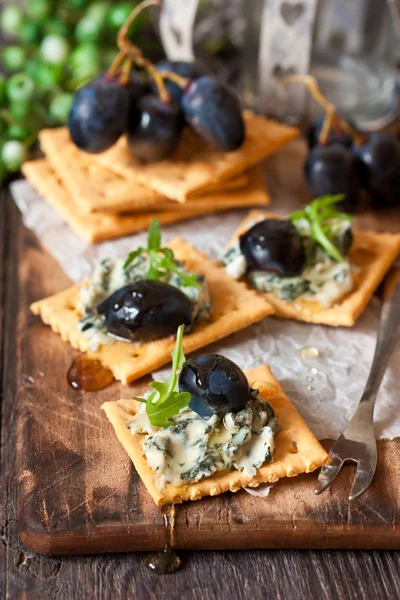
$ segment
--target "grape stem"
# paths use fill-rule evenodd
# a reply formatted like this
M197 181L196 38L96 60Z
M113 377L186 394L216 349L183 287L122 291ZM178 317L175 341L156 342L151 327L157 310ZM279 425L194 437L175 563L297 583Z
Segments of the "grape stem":
M152 62L144 57L141 50L133 44L128 38L129 29L136 18L143 10L151 6L160 6L160 0L145 0L138 5L133 10L118 32L117 37L117 43L119 51L107 73L108 77L116 77L122 69L120 80L123 85L129 84L129 75L133 64L147 71L150 76L153 80L156 86L160 100L165 103L171 103L171 96L164 83L164 79L169 79L183 89L186 88L190 80L168 71L158 71Z
M332 127L333 122L335 115L334 111L330 110L326 112L326 113L321 130L319 137L319 144L324 145L328 144L329 133Z
M332 123L336 122L343 132L347 132L357 145L361 145L364 140L363 136L359 133L337 113L335 106L324 96L319 88L316 80L313 76L307 75L289 75L282 79L281 83L284 87L289 84L294 83L301 83L306 87L314 99L325 111L326 115L319 139L319 142L323 144L326 143Z
M185 89L189 83L190 79L183 77L179 75L178 74L162 70L164 71L158 71L163 80L168 79L172 81L177 84L180 88Z
M139 14L145 9L151 6L160 6L160 0L145 0L133 9L131 13L118 32L117 37L117 44L124 58L129 57L130 64L134 63L147 71L154 81L161 101L167 103L171 101L171 97L164 83L163 79L159 74L153 63L144 57L140 49L132 44L128 38L129 28ZM126 75L124 72L122 83L126 82ZM117 68L121 64L117 62Z
M122 64L126 57L126 55L125 51L120 51L116 56L113 61L111 65L107 71L107 76L111 78L116 77L119 70Z
M132 24L138 15L145 9L151 6L160 6L160 0L145 0L135 7L130 14L119 30L117 36L117 45L121 50L124 45L127 40L128 42L128 37L129 29Z

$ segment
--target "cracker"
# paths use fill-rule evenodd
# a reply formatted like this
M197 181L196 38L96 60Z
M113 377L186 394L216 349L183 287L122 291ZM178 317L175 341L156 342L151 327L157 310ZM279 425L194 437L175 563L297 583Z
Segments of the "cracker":
M180 205L167 201L161 206L159 212L151 212L139 214L128 214L114 215L110 213L103 213L83 214L70 195L52 170L45 159L25 162L22 168L23 173L47 202L69 225L81 238L90 243L94 243L123 236L147 229L155 216L162 225L181 221L197 217L209 212L220 212L234 208L246 206L265 205L269 204L269 197L266 192L263 175L259 167L254 168L250 174L249 179L250 183L246 191L215 194Z
M165 197L135 181L120 176L91 160L88 154L81 151L71 142L67 128L43 129L39 134L41 146L53 170L60 178L81 212L89 213L104 212L118 213L125 212L136 212L154 210L166 204ZM248 178L245 173L230 180L212 185L202 192L206 193L243 188L248 184Z
M260 483L275 482L284 477L292 477L302 473L308 473L329 462L329 456L312 433L284 392L268 366L263 365L245 372L252 387L259 389L262 397L272 405L281 428L275 439L276 443L273 462L264 464L257 472L255 476L251 478L236 470L218 472L208 478L198 482L177 487L166 483L162 490L157 487L154 477L154 472L147 463L142 447L146 435L130 433L128 423L139 408L139 403L132 399L106 402L102 406L115 431L116 435L129 456L148 491L156 504L160 506L167 503L180 503L186 500L197 500L205 496L215 496L230 490L234 492L244 487L257 487Z
M41 147L54 172L60 177L67 190L72 196L82 212L91 213L108 211L113 212L121 212L127 210L137 210L148 209L155 206L164 200L163 196L137 182L130 181L128 185L125 179L115 175L113 171L101 167L89 159L89 155L81 151L71 142L67 128L57 128L55 129L44 129L39 134Z
M291 302L284 301L271 293L261 294L274 306L277 317L288 318L306 322L334 326L353 326L360 315L363 311L380 283L400 252L400 234L386 233L353 229L354 242L349 254L350 263L356 267L356 280L354 289L337 304L330 308L325 308L316 301L302 300ZM267 218L282 218L277 215L263 211L254 210L249 214L239 227L230 243L252 226L254 222L262 217Z
M189 128L185 129L177 149L169 159L147 164L141 164L133 157L127 145L126 138L122 137L114 146L105 152L90 156L91 160L99 163L118 174L133 182L139 182L153 189L166 197L182 202L213 184L224 181L243 172L299 135L299 130L256 115L250 111L245 111L246 138L241 148L233 152L223 152L211 147Z
M272 307L262 296L247 288L244 283L235 281L226 274L223 267L200 252L181 238L176 238L168 244L177 259L183 261L189 271L204 275L207 279L212 305L212 315L210 320L200 324L190 333L183 337L183 352L189 353L250 325L273 313ZM145 343L130 343L116 340L113 344L101 346L98 351L89 353L111 370L115 378L126 384L137 379L170 362L175 343L174 336ZM74 285L66 290L43 300L34 303L31 307L32 312L41 316L42 320L74 347L84 352L89 350L89 342L78 329L77 322L81 315L80 310L79 285Z

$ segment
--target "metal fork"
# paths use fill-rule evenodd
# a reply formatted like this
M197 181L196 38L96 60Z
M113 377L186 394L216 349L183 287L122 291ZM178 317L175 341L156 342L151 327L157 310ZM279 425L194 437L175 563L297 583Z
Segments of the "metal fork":
M400 277L390 279L385 289L375 351L370 373L361 399L353 416L345 429L333 446L329 453L331 459L331 463L322 467L318 477L315 494L319 495L326 490L338 474L345 462L349 461L357 465L355 477L350 491L349 500L353 500L362 494L368 487L373 477L377 462L377 447L373 424L373 412L377 395L390 358L394 350L399 337L400 329Z

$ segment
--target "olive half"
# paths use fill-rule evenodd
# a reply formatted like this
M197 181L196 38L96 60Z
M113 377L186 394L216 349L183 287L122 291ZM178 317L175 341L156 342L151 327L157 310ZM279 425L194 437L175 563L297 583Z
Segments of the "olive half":
M147 341L157 339L174 334L180 324L189 325L192 321L192 304L188 297L178 288L162 282L150 280L141 280L135 283L130 284L116 291L108 298L97 306L97 310L100 314L105 315L106 325L108 332L117 337L131 341L142 340Z
M274 272L281 276L294 276L300 274L305 264L306 258L305 252L301 238L295 227L291 221L286 219L266 219L257 223L246 232L240 236L239 240L241 252L245 256L249 269L261 270Z
M202 416L211 416L215 414L222 416L230 412L236 413L245 408L250 396L250 387L244 372L232 361L225 357L215 354L201 356L188 360L183 366L179 378L178 386L180 392L189 392L192 397L189 404L190 408Z

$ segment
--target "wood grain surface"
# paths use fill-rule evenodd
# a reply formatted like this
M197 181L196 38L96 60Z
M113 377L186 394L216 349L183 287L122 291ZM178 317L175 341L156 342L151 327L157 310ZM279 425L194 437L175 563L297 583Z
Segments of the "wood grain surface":
M0 553L0 596L6 598L135 598L241 598L249 595L253 598L392 598L400 596L399 553L384 551L312 551L285 550L277 551L258 550L243 552L180 552L184 565L182 571L167 577L156 576L144 569L142 553L110 555L75 558L50 558L40 556L26 547L17 537L15 460L16 454L16 420L15 401L17 388L16 373L17 350L16 331L23 333L26 326L23 322L18 323L16 310L21 299L17 283L18 253L22 254L23 231L17 211L5 193L0 204L0 242L3 260L0 264L1 285L2 333L2 443L1 450L2 468L1 487L3 502L0 507L2 524L2 541ZM279 190L281 172L275 167L269 183ZM399 218L389 214L385 219L392 230L398 228ZM381 229L385 228L381 220L374 223L373 215L363 217ZM343 529L350 523L350 517L343 514ZM390 515L380 515L376 518L384 524ZM29 251L36 251L28 237ZM290 190L282 199L283 204L290 195ZM395 523L398 515L391 515ZM71 488L76 482L70 481ZM357 513L351 517L357 519Z
M141 394L147 381L130 386L114 383L106 389L95 393L76 392L67 385L66 376L69 365L77 353L28 310L32 302L63 289L70 283L53 258L41 248L33 234L25 234L20 264L19 305L17 424L17 514L22 540L33 549L44 554L68 554L158 549L163 546L163 524L161 516L116 437L100 406L102 402ZM316 497L313 493L316 474L281 480L272 490L267 500L254 497L242 491L177 506L174 546L182 549L305 548L400 548L399 521L400 471L396 468L400 455L400 440L380 442L377 473L372 485L361 498L349 505L347 498L354 471L348 467L326 494Z

